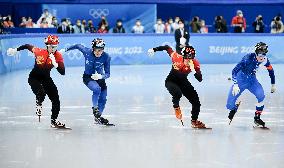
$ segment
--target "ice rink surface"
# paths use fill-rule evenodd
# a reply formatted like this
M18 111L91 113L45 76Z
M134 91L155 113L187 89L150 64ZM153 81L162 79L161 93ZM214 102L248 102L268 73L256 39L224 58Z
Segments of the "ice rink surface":
M262 118L271 129L270 131L257 129L253 129L253 119L256 101L255 97L247 91L239 98L243 102L230 127L227 120L228 111L225 107L228 91L233 82L227 80L230 75L234 65L202 65L201 69L204 77L202 84L196 81L191 73L188 77L198 92L202 106L199 119L214 130L194 130L190 128L190 114L191 106L184 97L181 101L181 106L185 119L185 127L181 127L180 123L175 118L172 107L171 97L164 86L164 81L172 65L134 65L116 66L112 65L111 70L111 77L107 80L108 88L108 100L104 114L111 122L115 123L117 127L104 127L93 124L93 118L91 108L91 93L82 81L83 67L66 68L66 75L62 76L53 69L52 76L58 88L61 101L61 111L58 118L72 128L72 130L58 130L50 128L50 113L51 103L47 96L45 100L42 120L39 124L35 111L35 97L32 93L27 81L30 70L17 71L0 76L0 168L110 168L219 168L249 168L253 167L262 168L284 168L284 86L284 65L274 65L276 76L277 93L270 94L270 79L266 70L259 71L257 75L259 80L263 85L266 94L265 105L265 111Z

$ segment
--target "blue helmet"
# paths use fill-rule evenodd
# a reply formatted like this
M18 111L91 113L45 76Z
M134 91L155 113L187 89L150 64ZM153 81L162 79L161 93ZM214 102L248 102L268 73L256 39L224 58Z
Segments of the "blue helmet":
M93 40L92 43L92 48L95 49L104 49L105 45L105 43L103 39L97 38Z
M266 55L266 54L268 51L268 47L265 43L261 42L260 42L256 44L255 48L255 52L258 56L259 54L262 55Z

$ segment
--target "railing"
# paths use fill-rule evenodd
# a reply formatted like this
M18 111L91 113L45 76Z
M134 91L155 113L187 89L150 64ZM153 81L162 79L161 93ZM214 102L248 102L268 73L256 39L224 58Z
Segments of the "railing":
M192 34L190 38L190 42L195 48L197 52L197 57L202 64L222 64L237 63L247 53L253 52L255 44L260 41L267 43L269 47L268 57L272 63L284 63L283 55L284 51L283 43L284 45L284 35L282 34L278 35L265 33L260 34L248 33L242 33L238 34L234 33L212 33L208 34ZM154 57L148 57L147 50L150 48L162 45L169 45L175 50L175 45L174 36L170 34L159 35L155 34L107 34L103 35L99 34L59 34L60 42L58 49L66 48L71 45L79 43L89 47L91 46L91 42L94 38L99 37L103 38L106 42L105 52L109 53L112 58L111 64L166 64L172 62L165 52L157 52ZM12 35L0 35L0 73L3 73L21 69L32 68L34 63L33 54L28 51L21 51L14 57L9 57L6 53L7 49L11 47L15 48L23 44L31 44L38 47L45 48L43 40L48 34L17 34ZM84 66L84 55L77 50L72 50L74 51L67 52L63 55L65 64L67 66Z

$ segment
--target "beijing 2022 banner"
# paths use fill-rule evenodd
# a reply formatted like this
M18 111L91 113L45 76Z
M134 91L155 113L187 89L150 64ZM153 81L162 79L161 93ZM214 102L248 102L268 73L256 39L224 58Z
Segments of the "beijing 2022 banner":
M59 35L60 43L58 49L66 48L71 45L79 43L87 47L91 47L91 41L95 38L99 37L104 39L106 43L105 52L109 53L112 58L111 63L120 65L137 64L167 64L172 62L166 52L158 52L152 57L147 56L147 49L162 45L168 45L175 49L175 43L173 35L157 35L153 34L135 35L123 34L125 35L117 35L111 34L107 35L89 34L85 35ZM197 52L197 57L202 64L234 64L240 61L243 56L254 51L254 46L256 43L261 41L267 43L269 47L268 57L272 63L284 63L284 48L280 44L284 44L284 36L264 35L266 36L227 35L192 35L189 42L194 46ZM18 47L23 44L30 44L44 48L45 46L43 40L46 35L11 35L1 39L0 37L1 46L0 57L0 68L1 72L29 68L33 67L34 61L33 54L27 50L19 52L15 57L8 57L6 54L6 50L10 47ZM84 66L84 55L77 50L72 50L63 55L66 66Z

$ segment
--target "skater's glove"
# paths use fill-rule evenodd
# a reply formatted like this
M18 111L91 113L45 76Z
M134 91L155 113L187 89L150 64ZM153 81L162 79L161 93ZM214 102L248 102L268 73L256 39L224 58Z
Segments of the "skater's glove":
M234 84L233 87L232 91L232 95L235 96L239 94L240 90L238 84Z
M272 84L271 87L271 93L274 93L276 90L276 88L275 84Z
M97 73L97 71L94 75L93 73L91 77L93 80L97 80L102 79L102 75Z
M51 60L53 66L56 68L58 67L58 63L56 61L55 57L52 53L49 55L49 59Z
M9 48L7 51L7 55L10 56L14 56L18 53L17 48Z
M63 49L59 50L59 52L63 55L66 51L66 49Z
M202 75L199 71L199 74L198 72L194 74L195 78L200 82L202 81Z
M148 56L152 57L152 55L153 57L155 52L154 49L153 48L152 48L148 50Z

